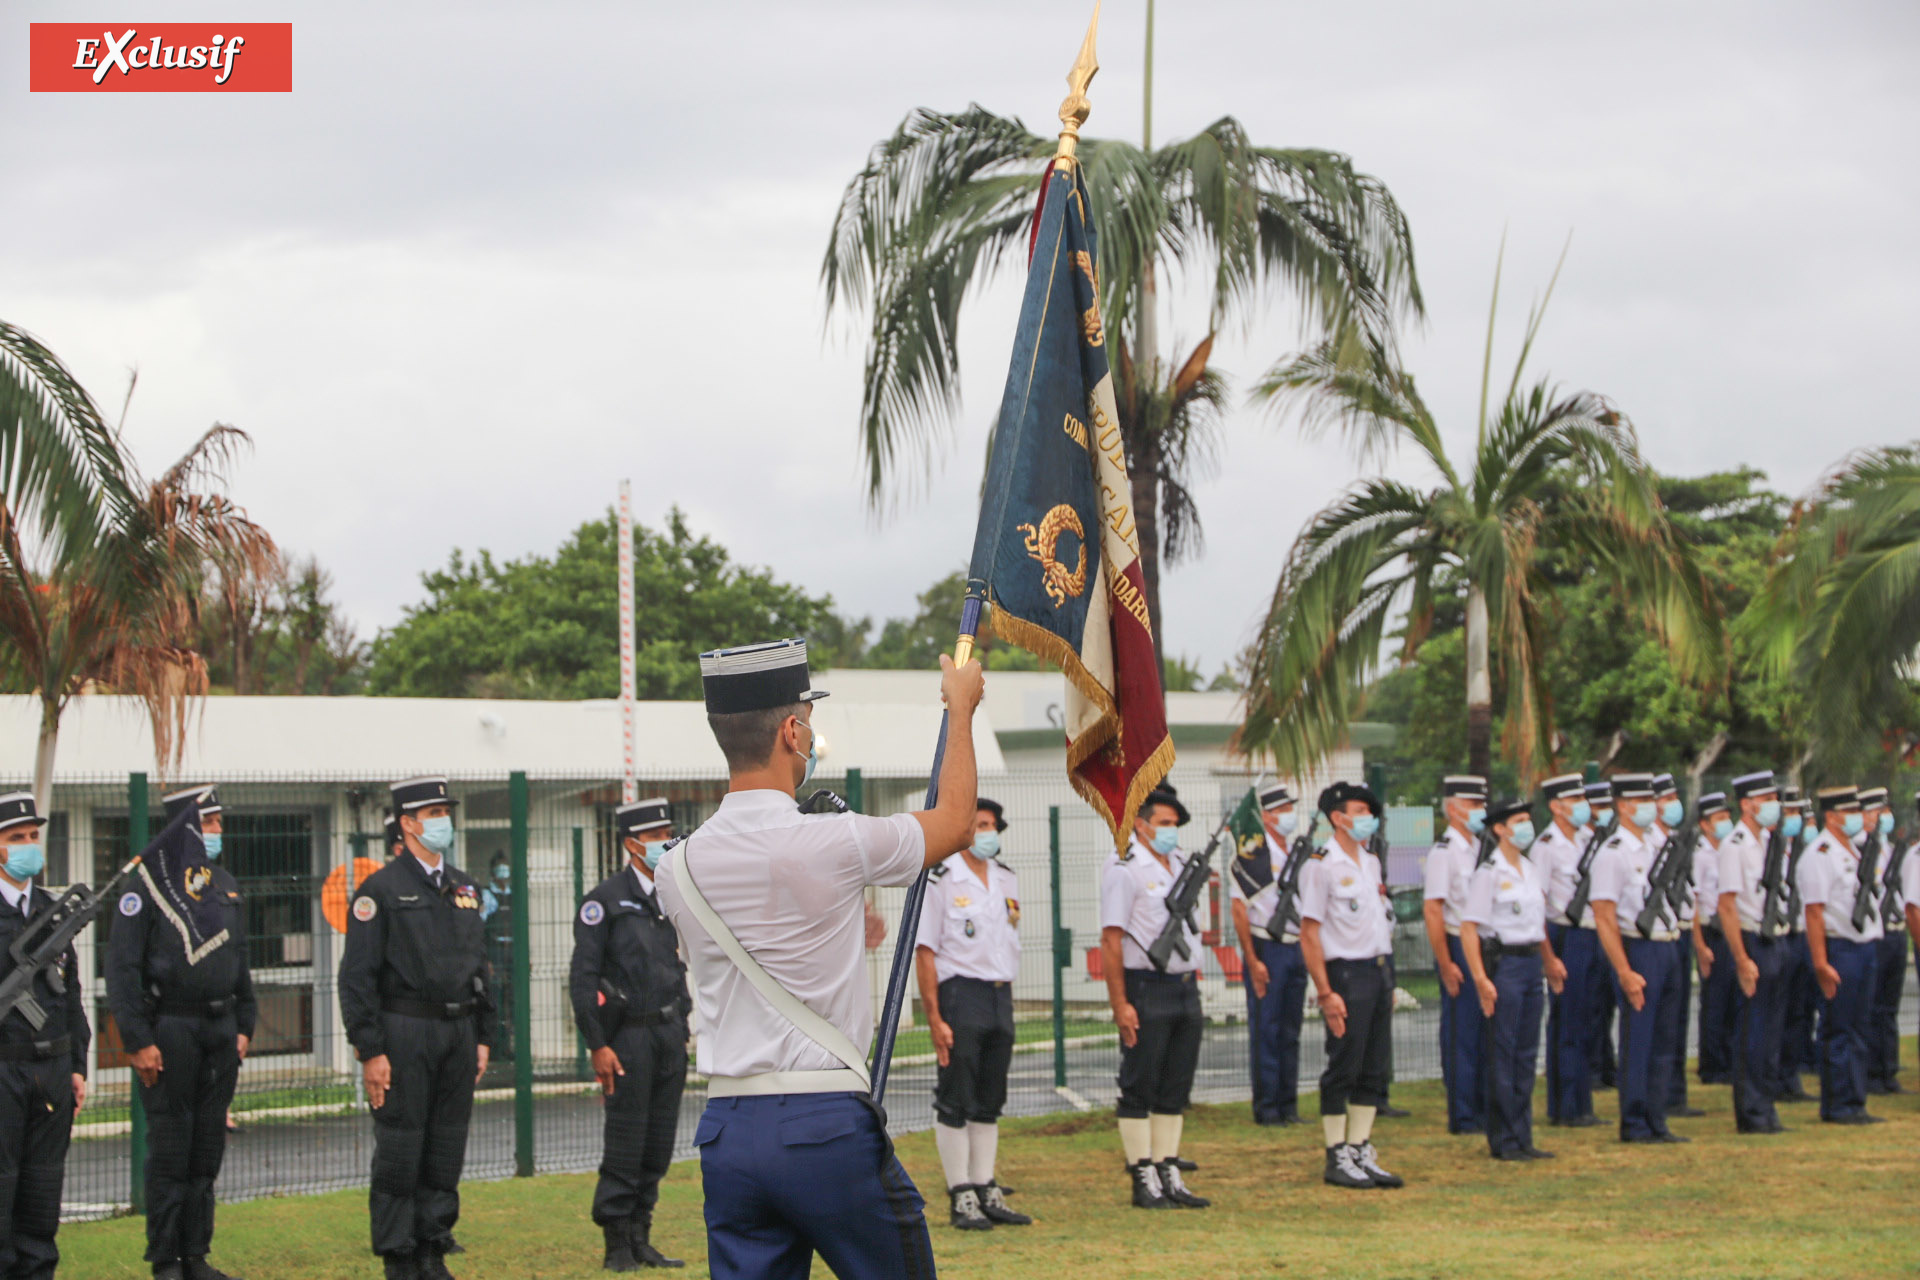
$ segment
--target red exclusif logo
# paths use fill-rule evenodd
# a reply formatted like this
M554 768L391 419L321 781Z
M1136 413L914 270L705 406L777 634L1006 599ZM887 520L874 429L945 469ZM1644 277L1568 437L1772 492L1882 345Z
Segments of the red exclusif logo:
M31 23L29 88L34 92L291 92L292 23Z

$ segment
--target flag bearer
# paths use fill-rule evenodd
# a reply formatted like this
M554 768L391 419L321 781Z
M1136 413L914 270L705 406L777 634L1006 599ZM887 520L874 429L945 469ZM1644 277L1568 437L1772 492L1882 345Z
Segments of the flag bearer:
M55 966L44 968L34 979L30 992L47 1017L37 1030L17 1007L0 1020L0 1275L12 1280L52 1280L59 1258L55 1240L60 1218L64 1172L74 1117L86 1101L90 1028L85 1009L85 987L71 946ZM35 916L51 908L54 900L31 882L44 869L43 825L30 792L0 795L0 980L16 967L10 946Z
M1190 922L1183 922L1189 956L1172 953L1165 973L1156 968L1146 950L1170 921L1166 897L1191 855L1180 849L1178 829L1189 821L1190 813L1172 789L1164 786L1148 795L1137 814L1130 848L1109 858L1101 880L1102 967L1121 1042L1117 1120L1135 1208L1206 1208L1211 1202L1190 1192L1184 1183L1178 1147L1206 1026L1196 979L1203 947Z
M1640 922L1652 894L1650 878L1657 852L1651 836L1657 813L1651 774L1615 774L1617 829L1598 852L1592 867L1592 900L1601 947L1613 969L1621 1025L1618 1076L1621 1141L1639 1143L1675 1143L1689 1140L1669 1130L1666 1117L1668 1089L1666 1074L1675 1056L1668 1040L1674 1029L1667 1003L1678 998L1678 980L1673 943L1680 934L1665 895L1652 899L1653 910L1644 929Z
M1692 884L1698 860L1698 847L1683 853L1686 810L1673 774L1663 772L1655 776L1656 819L1652 831L1656 853L1677 841L1674 857L1684 856L1690 865L1671 870L1678 879L1676 924L1679 936L1673 941L1677 994L1667 1011L1671 1026L1665 1041L1669 1050L1667 1116L1692 1118L1705 1114L1688 1103L1686 1053L1693 995L1693 943L1695 904Z
M996 1225L1029 1225L1032 1218L1011 1209L995 1176L999 1116L1004 1106L1015 1038L1012 985L1018 975L1020 902L1017 875L1001 861L1007 822L999 802L978 798L972 847L948 857L933 870L916 940L915 960L919 987L938 1062L934 1107L936 1144L948 1185L951 1225L962 1230L987 1230Z
M1864 831L1878 833L1880 849L1877 869L1883 932L1877 947L1876 990L1866 1032L1867 1060L1867 1091L1871 1094L1891 1094L1903 1092L1898 1081L1899 1057L1898 1016L1905 975L1904 905L1900 895L1900 874L1906 854L1894 840L1895 820L1887 787L1871 787L1860 792Z
M1789 929L1782 859L1771 850L1782 814L1778 783L1769 769L1737 776L1731 785L1740 818L1719 848L1719 916L1733 963L1737 989L1733 1087L1736 1128L1739 1133L1784 1133L1774 1105L1784 1013L1781 977L1785 963L1785 939Z
M1608 982L1606 964L1599 951L1590 905L1584 905L1577 920L1567 914L1580 883L1582 859L1592 836L1592 810L1580 774L1566 774L1544 780L1539 789L1551 818L1530 854L1548 875L1547 939L1567 972L1562 989L1549 995L1546 1040L1547 1116L1554 1126L1589 1127L1600 1123L1592 1107L1592 1029L1595 1024L1599 989Z
M1878 943L1883 933L1876 869L1865 864L1854 838L1862 832L1862 803L1856 787L1824 787L1818 794L1823 827L1796 868L1801 896L1806 908L1810 963L1820 996L1820 1119L1831 1123L1862 1125L1879 1121L1864 1110L1869 1067L1867 1035L1876 981Z
M1725 939L1718 910L1719 846L1732 831L1733 821L1724 791L1702 795L1695 809L1701 835L1695 857L1695 914L1693 932L1695 959L1701 976L1699 1009L1698 1076L1702 1083L1732 1084L1737 985L1731 953Z
M229 1108L256 1023L257 1007L250 974L244 906L235 878L216 863L223 851L223 810L213 786L199 786L175 792L162 798L168 823L186 809L195 812L173 838L145 860L119 901L107 959L107 997L139 1087L148 1123L146 1257L157 1280L227 1280L208 1261L216 1214L213 1186L223 1162Z
M604 1269L617 1271L685 1265L662 1254L649 1239L659 1183L671 1164L687 1066L689 997L676 934L654 894L654 870L673 836L671 805L662 797L621 805L614 813L614 832L627 865L589 892L576 915L569 989L576 1024L587 1045L604 1100L603 1153L592 1209L592 1220L602 1228L605 1248Z
M1237 876L1230 878L1231 908L1236 935L1243 940L1243 968L1248 1010L1250 1072L1253 1120L1262 1125L1302 1124L1297 1105L1299 1054L1307 976L1299 952L1297 880L1289 886L1290 853L1298 826L1297 801L1286 785L1272 785L1258 794L1263 833L1255 855L1266 858L1268 877L1250 896Z
M1516 800L1488 807L1488 822L1499 843L1491 859L1473 873L1462 923L1462 945L1483 1017L1482 1067L1486 1077L1488 1136L1492 1158L1510 1161L1552 1158L1533 1143L1531 1106L1543 1008L1542 978L1558 994L1567 975L1546 937L1548 869L1525 856L1536 837L1528 803Z
M489 1062L495 1015L486 956L479 885L445 859L453 844L452 805L445 777L421 777L393 784L390 791L406 850L357 886L339 972L340 1003L346 1032L361 1062L364 1085L376 1127L369 1195L371 1242L390 1280L450 1280L445 1260L459 1213L459 1188L476 1085Z
M1341 782L1324 789L1318 805L1334 833L1303 870L1301 889L1301 950L1325 1022L1327 1065L1320 1078L1320 1110L1326 1150L1324 1181L1347 1189L1400 1188L1405 1180L1381 1167L1370 1134L1388 1083L1393 989L1388 980L1392 947L1392 912L1375 858L1367 857L1367 844L1378 827L1373 794L1363 785Z
M1799 788L1789 785L1781 787L1781 820L1777 838L1784 850L1783 875L1787 890L1786 915L1790 925L1785 940L1785 962L1781 978L1782 1002L1782 1031L1776 1079L1777 1101L1811 1101L1814 1095L1807 1093L1800 1078L1802 1072L1817 1070L1818 1063L1814 1027L1819 992L1815 983L1806 934L1806 919L1797 870L1804 849L1799 836L1804 826L1804 805Z
M974 840L976 784L972 721L984 687L978 662L957 666L943 654L941 687L950 717L935 809L881 818L851 813L801 814L794 791L812 776L818 756L813 704L826 693L811 689L804 641L791 640L702 654L700 664L708 721L730 769L728 792L713 816L663 858L656 889L682 940L695 985L699 1070L709 1075L708 1102L693 1139L700 1152L711 1274L720 1280L801 1280L817 1251L840 1280L935 1275L923 1200L897 1159L871 1092L866 1055L875 1024L864 950L864 892L867 885L903 886Z
M1464 955L1459 936L1467 889L1477 862L1480 834L1485 828L1487 791L1485 779L1471 774L1443 779L1443 809L1447 828L1428 855L1425 871L1425 925L1443 986L1439 1027L1441 1063L1448 1103L1448 1131L1456 1135L1485 1132L1485 1098L1480 1078L1481 1020L1478 997L1464 967Z

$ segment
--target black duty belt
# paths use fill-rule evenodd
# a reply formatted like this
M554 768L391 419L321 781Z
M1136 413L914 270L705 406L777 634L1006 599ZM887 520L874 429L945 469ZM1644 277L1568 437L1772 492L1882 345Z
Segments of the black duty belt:
M982 979L966 975L954 975L941 981L938 985L943 986L949 983L962 983L995 990L1010 988L1011 981Z
M649 1012L624 1011L620 1016L618 1024L644 1027L651 1027L685 1020L691 1009L684 1001Z
M1194 982L1197 977L1197 971L1190 971L1175 973L1171 972L1163 973L1157 970L1129 968L1125 970L1126 979L1157 984L1181 984Z
M440 1003L396 998L387 998L382 1001L383 1012L419 1018L447 1021L453 1021L469 1016L474 1006L472 1001Z
M37 1041L0 1043L0 1061L18 1062L27 1061L43 1061L65 1056L70 1053L71 1041L69 1036L61 1035L48 1040Z
M154 1011L157 1015L209 1019L223 1017L234 1009L234 999L229 997L216 1000L196 1001L161 999L155 1003Z

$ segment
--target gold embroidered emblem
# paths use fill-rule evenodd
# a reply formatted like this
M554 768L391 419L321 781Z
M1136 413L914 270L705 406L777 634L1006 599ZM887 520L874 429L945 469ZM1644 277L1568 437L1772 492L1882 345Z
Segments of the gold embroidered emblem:
M1084 336L1088 346L1102 347L1104 338L1099 309L1097 277L1089 255L1084 251L1074 251L1075 264L1087 277L1093 293L1093 303L1084 311L1082 319Z
M190 897L197 901L201 900L203 891L212 880L211 869L206 867L195 867L188 870L183 879L183 888Z
M1019 904L1016 899L1009 897L1005 899L1009 923L1015 925L1019 923L1021 913Z
M1062 607L1069 596L1077 598L1084 593L1087 583L1087 553L1084 527L1076 510L1069 503L1054 506L1037 525L1022 523L1015 530L1025 534L1025 548L1030 557L1041 564L1043 588L1056 608ZM1071 533L1079 542L1077 564L1071 573L1056 557L1059 540L1063 533Z
M971 905L971 898L967 895L958 895L954 900L955 907L964 909Z

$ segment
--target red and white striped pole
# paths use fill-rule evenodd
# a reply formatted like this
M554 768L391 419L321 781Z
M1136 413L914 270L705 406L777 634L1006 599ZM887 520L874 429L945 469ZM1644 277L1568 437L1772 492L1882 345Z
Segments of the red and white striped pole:
M618 589L620 620L620 707L622 731L622 803L631 803L637 799L635 760L635 702L636 698L633 534L630 481L623 479L619 486L618 525Z

